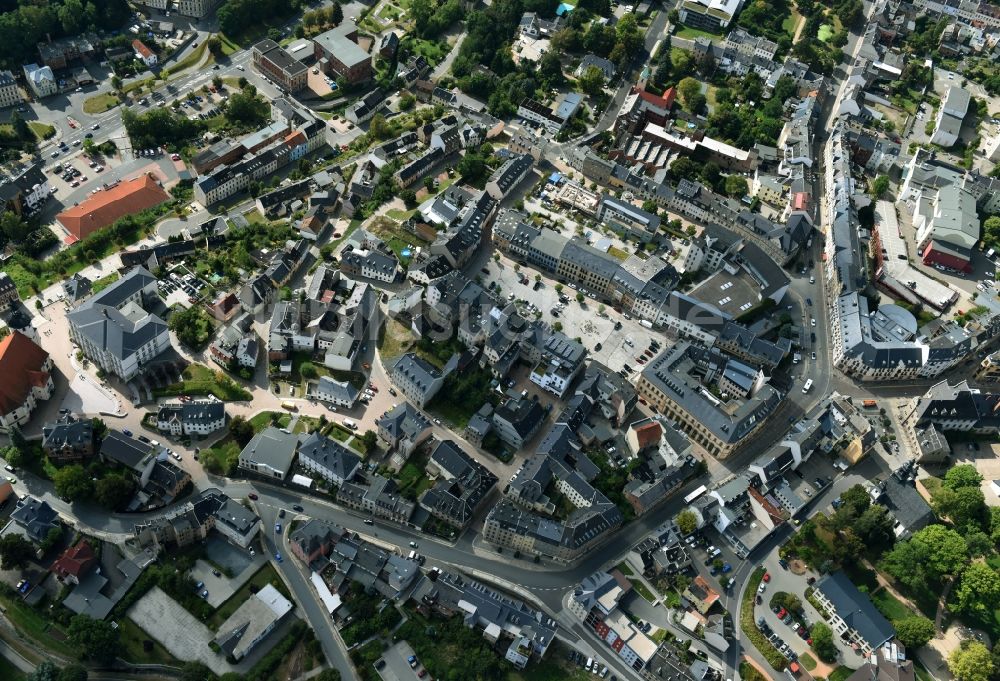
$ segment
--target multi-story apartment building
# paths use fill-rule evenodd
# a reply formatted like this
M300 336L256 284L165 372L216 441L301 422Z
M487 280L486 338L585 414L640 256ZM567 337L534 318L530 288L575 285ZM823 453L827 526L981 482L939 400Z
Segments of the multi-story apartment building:
M680 341L649 362L641 373L636 387L639 393L663 415L677 422L678 426L695 443L717 458L726 458L741 448L755 432L761 429L776 410L782 395L769 385L759 385L747 399L730 396L724 400L710 391L725 380L725 369L730 359L718 351L700 348L687 341Z
M8 70L0 71L0 108L4 108L20 104L23 100L21 93L14 75Z
M340 25L313 38L314 55L321 69L335 78L343 78L351 85L372 79L372 57L358 45L358 35L357 26L351 19Z
M105 371L113 374L127 382L143 371L145 365L171 347L167 323L156 315L146 311L145 306L157 296L157 279L144 267L135 267L122 278L88 300L67 315L71 337L76 341L84 355Z
M289 54L286 50L270 39L265 39L253 45L251 49L253 66L259 71L290 93L296 92L307 86L308 68Z

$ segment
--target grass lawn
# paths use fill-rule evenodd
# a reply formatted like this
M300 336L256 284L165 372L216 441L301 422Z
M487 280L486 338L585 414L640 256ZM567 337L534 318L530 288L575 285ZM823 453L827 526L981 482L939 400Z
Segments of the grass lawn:
M617 259L623 261L627 259L629 254L623 250L613 246L608 249L608 254Z
M829 24L824 24L820 26L817 35L818 39L823 42L827 42L833 35L833 27Z
M446 43L414 38L410 40L410 46L415 53L423 55L428 62L434 67L445 58L450 50L450 46Z
M22 635L38 643L40 650L49 650L54 653L74 659L79 656L79 651L69 642L65 631L58 625L50 621L41 613L29 606L19 599L5 594L0 594L0 603L4 608L4 615Z
M243 604L251 594L251 586L256 591L270 583L287 598L291 598L284 583L277 574L269 562L256 573L237 591L216 610L205 624L214 631Z
M168 77L193 66L198 63L205 55L207 48L207 41L202 41L188 56L165 69L164 75ZM214 62L214 55L210 54L204 66L207 66Z
M151 639L147 634L128 618L123 618L118 621L120 634L120 648L119 655L127 661L137 664L159 664L175 666L181 666L182 663L175 658L159 643ZM143 640L152 640L152 649L146 651L143 646Z
M891 621L908 617L915 613L886 589L882 588L875 592L870 594L870 597L876 607L887 619Z
M29 121L28 126L36 137L40 140L48 139L54 136L56 132L55 127L37 121Z
M680 38L692 40L699 37L705 37L714 42L722 40L723 36L718 34L690 27L686 26L682 26L677 30L676 35Z
M118 96L112 93L102 93L90 97L86 99L83 105L83 113L94 114L102 113L112 108L120 103Z
M260 432L271 424L271 419L273 414L280 414L277 421L278 427L282 427L287 426L291 419L289 414L282 412L265 411L255 415L250 418L249 422L253 428L255 433Z
M631 583L634 589L642 598L651 603L655 601L656 598L651 591L647 588L643 582L638 579L629 579L628 581Z
M393 319L388 319L383 328L379 344L379 350L382 356L383 360L399 357L412 347L416 340L408 328Z
M15 665L2 656L0 656L0 677L6 681L23 681L26 677Z
M802 653L799 658L799 661L802 665L807 671L811 671L815 669L817 665L816 660L808 653Z
M844 681L852 675L856 670L844 665L841 665L834 670L828 677L828 681Z
M106 276L95 281L92 286L92 291L96 294L115 282L120 278L118 272L114 272Z
M626 576L634 576L634 572L628 565L625 561L622 561L615 567Z
M786 17L782 24L782 28L790 37L794 37L798 23L803 19L795 8L793 7L788 17Z
M225 375L220 371L214 371L201 364L191 364L184 370L181 382L154 391L155 397L164 397L182 395L213 395L222 401L242 401L251 399L251 394Z

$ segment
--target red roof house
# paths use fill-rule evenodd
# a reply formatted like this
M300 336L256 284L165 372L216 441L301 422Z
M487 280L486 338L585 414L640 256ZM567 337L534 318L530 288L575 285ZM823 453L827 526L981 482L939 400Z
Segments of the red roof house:
M3 379L0 383L0 427L7 429L14 425L27 422L38 401L49 399L54 386L50 374L52 363L49 354L30 339L18 331L14 331L0 342L0 375Z
M88 543L84 540L80 540L77 544L67 549L52 565L51 570L60 581L78 584L81 578L97 565L98 557Z
M112 187L100 191L78 204L58 214L56 218L66 231L78 240L82 240L94 232L110 225L122 217L135 214L169 200L170 196L165 192L152 175L148 174L134 179L123 181Z

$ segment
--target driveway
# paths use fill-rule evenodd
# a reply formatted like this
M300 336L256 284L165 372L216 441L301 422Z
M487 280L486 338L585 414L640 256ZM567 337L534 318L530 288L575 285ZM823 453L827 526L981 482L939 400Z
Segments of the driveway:
M210 649L208 645L215 635L209 629L158 587L154 587L128 610L128 617L150 636L162 644L172 655L181 660L201 662L220 675L233 670L223 657Z

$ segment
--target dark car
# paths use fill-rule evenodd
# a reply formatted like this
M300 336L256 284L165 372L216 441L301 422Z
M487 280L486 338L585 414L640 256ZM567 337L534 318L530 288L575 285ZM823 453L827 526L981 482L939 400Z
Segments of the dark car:
M280 509L279 512L278 517L280 518L284 518L286 514L286 513L285 509Z
M601 351L602 347L603 347L601 343L597 343L594 348L595 351L597 352Z
M811 298L806 298L806 302L808 306L812 306L812 302Z
M815 343L816 341L816 336L815 332L811 332L810 334L811 342Z
M255 501L259 499L258 495L257 495L254 493L250 493L246 496L248 496L248 498Z
M622 324L620 321L616 321L614 325L614 329L616 330L620 330L622 328Z
M297 512L301 512L304 510L302 506L297 504L292 506L293 510Z

